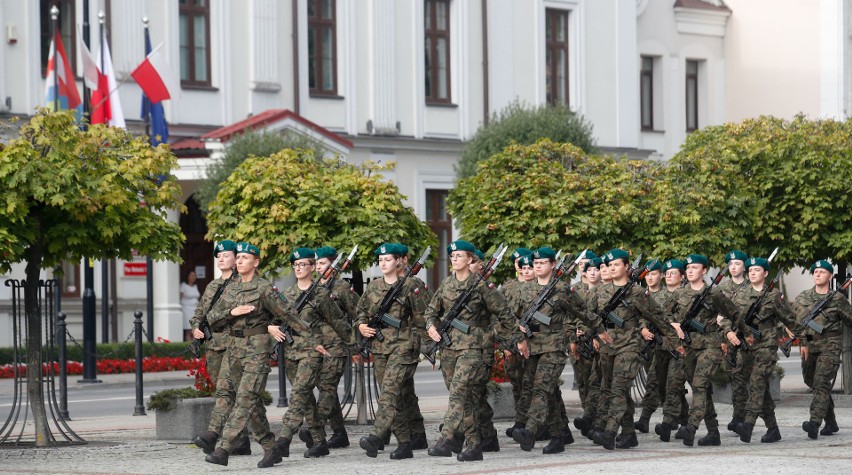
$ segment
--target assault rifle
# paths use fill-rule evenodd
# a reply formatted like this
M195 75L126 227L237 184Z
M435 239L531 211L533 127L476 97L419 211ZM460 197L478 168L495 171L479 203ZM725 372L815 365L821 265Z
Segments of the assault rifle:
M286 322L282 322L279 328L284 335L285 342L291 346L294 342L292 330ZM278 296L284 301L287 302L286 298L283 295L276 286L273 286L273 289ZM282 350L284 346L279 346L278 351ZM298 317L298 310L295 315ZM281 345L281 343L278 344Z
M659 345L662 346L664 342L659 328L653 323L649 321L648 324L648 330L654 334L654 338L645 342L644 348L640 351L639 356L646 361L651 361L652 352L655 347ZM668 351L675 360L679 360L679 355L676 351L669 349Z
M813 320L825 309L825 308L833 298L835 294L839 292L839 290L847 290L852 282L852 277L847 276L847 280L837 289L831 291L814 305L802 321L801 324L810 328L820 335L824 332L824 327Z
M637 283L641 281L648 272L647 268L636 269L642 258L642 254L640 254L627 270L628 274L628 282L615 292L600 312L601 319L605 321L608 320L614 327L623 328L625 323L624 320L615 313L616 309L629 294L631 290Z
M594 357L595 349L594 350L593 340L595 339L595 335L591 333L585 333L578 338L577 350L581 357L587 360L591 361Z
M452 345L452 340L450 335L450 331L455 328L465 334L469 334L470 326L458 319L458 318L464 310L468 309L467 304L472 296L475 289L479 283L488 279L494 271L499 263L502 259L508 247L501 243L481 273L477 273L473 278L473 282L456 299L452 306L445 314L438 324L436 329L440 336L440 341L433 341L429 344L424 352L425 358L435 365L435 354L439 346L448 347Z
M337 264L342 254L329 266L330 274L328 269L323 275L323 278L329 280L323 285L327 290L331 290L338 274L345 272L353 259L358 249L358 245L355 245L354 247L343 263L338 266Z
M341 252L328 268L322 274L317 276L312 282L308 289L303 291L295 302L294 307L298 316L302 309L308 304L321 280L328 279L333 275L335 267L342 258L342 254Z
M554 271L549 282L541 289L536 297L521 317L520 324L526 337L531 339L534 332L530 326L534 320L545 325L549 325L551 321L550 317L545 315L540 312L541 307L547 302L555 286L562 277L567 274L571 274L585 254L587 250L582 251L567 269L564 265L567 256L563 256L557 263Z
M235 266L232 270L231 276L218 288L212 297L211 302L205 314L201 319L199 326L199 330L203 332L204 336L200 339L194 339L189 347L190 350L196 358L200 358L200 347L202 343L211 339L213 336L208 323L206 315L214 306L224 291L226 286L238 276Z
M706 326L695 319L701 310L707 307L706 300L709 295L712 288L719 283L727 272L727 267L724 267L717 275L704 289L699 295L695 297L687 312L685 314L683 319L680 323L684 336L683 340L688 346L693 341L689 332L696 331L703 334L706 330Z
M375 335L370 338L364 338L358 345L358 350L365 358L369 358L369 347L373 338L379 341L384 341L384 336L381 330L389 326L399 329L402 323L400 320L393 317L388 313L395 302L398 302L398 296L407 278L418 273L423 266L431 251L431 246L428 246L414 266L408 269L405 275L399 278L386 293L376 312L367 322L367 326L376 330Z
M760 295L750 306L744 320L747 328L756 341L762 337L761 333L756 327L759 320L759 312L767 295L776 285L780 275L780 271L771 282L764 287L763 291ZM745 335L741 332L737 332L740 339L740 344L735 346L731 345L725 355L725 359L731 367L736 367L736 361L739 349L750 350L751 348L745 339Z

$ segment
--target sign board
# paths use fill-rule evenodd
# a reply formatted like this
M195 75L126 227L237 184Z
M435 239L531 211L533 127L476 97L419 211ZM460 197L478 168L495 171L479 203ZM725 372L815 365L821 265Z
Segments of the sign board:
M123 264L123 271L125 277L136 276L147 276L147 262L127 262Z

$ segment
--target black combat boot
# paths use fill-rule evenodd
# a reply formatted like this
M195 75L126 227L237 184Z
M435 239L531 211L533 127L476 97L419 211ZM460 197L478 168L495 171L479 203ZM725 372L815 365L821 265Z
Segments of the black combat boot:
M698 440L698 446L720 446L721 444L720 434L718 428L716 429L709 429L707 435Z
M350 445L347 432L344 430L340 432L334 432L328 440L328 448L344 448Z
M696 431L697 433L697 428L692 426L682 426L684 432L683 434L682 441L685 446L694 446Z
M283 457L289 457L289 448L292 441L283 437L279 437L276 442L276 444L279 454Z
M535 435L529 430L525 428L520 428L513 431L513 440L519 443L521 449L528 452L531 451L534 446L535 442Z
M452 456L453 451L452 450L451 443L446 440L445 438L441 437L436 443L433 447L428 449L428 455L433 456L448 457Z
M252 453L251 449L250 442L247 436L243 433L244 437L241 438L236 441L231 455L239 456L242 455L251 455Z
M323 439L304 452L304 458L316 458L329 455L329 449L327 441Z
M565 448L565 445L562 440L561 436L550 439L552 440L542 449L542 454L555 454L564 452Z
M569 427L565 426L562 430L561 436L563 444L567 446L568 445L572 444L575 440L574 441L573 435Z
M384 445L389 445L390 443L391 436L391 432L390 430L382 437L381 442L382 440L382 447L384 447ZM383 450L383 449L384 448L380 449Z
M314 446L314 442L312 437L308 428L303 426L299 430L298 436L301 441L305 443L308 450Z
M378 450L384 450L384 445L381 438L373 435L363 436L359 441L359 446L366 451L366 455L372 458L376 458Z
M483 439L479 446L482 453L489 452L499 452L500 448L498 438L495 436L489 438Z
M452 452L457 454L461 453L464 447L465 443L465 438L463 434L456 432L451 442L451 446Z
M227 451L220 447L215 449L212 453L206 455L205 460L206 462L226 466L228 465L228 461L229 455Z
M614 450L615 446L615 440L616 436L615 432L609 431L601 431L599 432L595 432L594 438L594 442L598 445L600 445L607 450Z
M734 416L730 422L728 423L727 428L729 431L736 432L736 428L738 424L744 422L744 418Z
M671 437L672 426L664 422L655 426L655 432L659 437L661 441L665 442L669 442Z
M768 430L765 435L761 437L761 443L771 443L776 442L781 440L781 436L779 428L777 426L769 429Z
M544 429L539 429L537 433L536 434L536 441L545 441L550 439L549 430L546 428L542 428Z
M506 435L511 438L514 430L517 429L521 428L525 428L525 423L515 422L513 426L506 429Z
M588 434L594 420L588 418L582 417L576 417L573 422L575 428L581 431L581 433L584 437L588 437Z
M389 458L392 460L399 460L404 459L413 458L412 444L410 443L400 443L396 449L390 453Z
M472 461L483 461L483 454L479 444L473 447L469 447L465 450L457 455L457 461L463 462Z
M743 423L738 424L736 433L740 435L740 440L746 443L750 443L754 427L754 425L750 423L746 422L741 422Z
M215 446L220 436L216 433L211 431L206 431L200 436L196 437L193 441L194 444L202 449L205 454L211 454L215 450Z
M836 419L831 419L825 418L825 424L821 431L820 430L820 435L826 436L830 436L839 431L839 428Z
M808 421L802 422L802 429L807 433L809 438L816 440L818 438L819 424L814 422Z
M647 415L643 413L641 417L636 421L634 426L636 430L642 433L648 433L649 431L650 414Z
M686 434L687 428L688 426L685 424L680 426L676 433L674 438L677 440L682 440Z
M633 433L626 435L622 435L621 439L617 442L615 447L619 449L627 449L639 446L638 445L638 441L637 437L635 433Z
M411 433L411 450L423 450L429 447L427 438L425 433L416 433L418 434Z
M264 457L258 462L257 467L260 468L266 468L273 467L276 463L280 463L283 459L278 450L277 447L274 446L269 449L264 449Z

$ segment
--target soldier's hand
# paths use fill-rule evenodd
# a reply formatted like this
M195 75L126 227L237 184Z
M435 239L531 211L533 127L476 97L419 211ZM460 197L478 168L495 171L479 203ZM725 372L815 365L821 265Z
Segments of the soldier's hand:
M750 346L755 344L756 341L753 335L749 335L745 337L746 342L750 345Z
M270 335L271 335L279 342L283 342L285 339L284 333L280 330L280 326L270 325L267 327Z
M575 360L579 360L579 354L577 350L578 346L577 343L572 342L569 345L570 352L572 356Z
M673 322L671 325L675 330L677 334L679 339L683 339L685 338L685 334L682 329L680 323Z
M654 339L654 335L650 330L646 328L642 328L640 334L641 332L642 337L647 341L653 340Z
M716 318L717 325L721 325L724 318L724 316L720 314L718 314Z
M726 335L727 338L730 343L735 346L740 346L741 342L734 331L729 331Z
M790 339L795 339L795 336L791 330L785 326L784 329Z
M801 346L800 349L800 355L803 361L807 361L808 360L809 352L809 348L806 346Z
M613 340L611 336L610 336L608 332L603 332L598 335L599 339L604 342L602 343L608 344L612 344Z
M370 327L366 324L360 324L358 327L359 332L365 337L369 338L375 336L376 332L376 330L375 329Z
M255 307L251 305L242 305L232 309L230 313L231 316L234 317L238 316L245 315L255 310Z
M441 337L436 328L433 324L427 330L428 335L433 341L437 342L441 341Z
M525 358L529 358L529 354L530 356L528 345L526 340L523 340L517 344L518 349L521 355Z
M204 333L199 329L196 328L192 330L192 334L195 339L203 339L204 337Z
M321 345L317 345L315 348L315 350L325 356L331 356L331 354Z
M584 334L584 332L580 329L578 328L576 331L576 335L579 337L583 336Z
M722 342L720 345L721 349L723 353L727 353L728 351L728 347L727 343Z
M686 351L683 345L681 345L677 347L675 351L681 356L685 356L686 352Z
M599 340L597 339L595 339L591 341L596 352L599 352L600 350L601 345Z
M356 353L351 356L351 358L352 362L356 364L361 365L363 364L363 357L359 354L361 353Z
M509 361L512 361L514 356L513 352L508 350L504 350L503 352L504 356L504 360L505 359Z

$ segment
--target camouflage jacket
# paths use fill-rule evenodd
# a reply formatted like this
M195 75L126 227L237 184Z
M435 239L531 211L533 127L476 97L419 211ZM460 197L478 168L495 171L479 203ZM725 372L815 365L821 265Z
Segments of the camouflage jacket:
M300 312L299 319L305 322L310 322L313 334L319 334L323 347L334 357L346 356L347 352L346 346L353 343L351 328L345 323L342 313L337 305L332 299L327 289L318 285L313 292L312 297ZM284 296L291 302L296 302L304 291L295 284L283 291ZM284 353L288 358L297 359L304 357L294 353L288 347ZM317 356L313 353L307 354L311 356Z
M839 351L842 340L842 325L852 327L852 307L842 292L837 292L823 310L814 318L815 322L823 326L822 334L817 333L809 327L805 327L802 334L798 334L802 339L802 343L815 352L828 351ZM825 295L816 293L815 288L804 290L795 300L794 307L800 320L804 319L810 311Z
M796 320L793 309L784 298L782 293L778 289L774 289L769 292L758 310L753 325L760 333L760 339L750 346L754 349L777 347L778 327L779 322L785 325L795 333L801 334L803 330ZM741 318L734 323L743 336L753 334L746 326L747 313L753 302L757 300L764 290L757 291L750 285L735 294L734 303L740 308Z
M520 298L520 290L523 284L522 282L516 279L512 279L502 284L498 289L505 299L510 306Z
M646 324L646 320L654 323L660 330L663 336L671 340L675 334L674 330L670 324L670 319L645 289L637 285L633 286L629 293L615 309L614 313L624 321L624 326L620 328L607 324L608 320L606 316L601 314L604 308L613 296L622 286L617 286L613 283L597 285L589 301L589 310L593 312L599 320L605 323L613 340L612 344L607 346L607 351L621 352L626 351L639 351L643 344L640 331Z
M491 327L503 341L515 338L521 339L520 333L516 326L517 319L510 309L503 295L490 287L487 282L478 282L465 306L456 318L471 327L467 335L456 329L451 330L452 349L457 350L475 349L479 350L493 346L493 338L490 334ZM471 274L463 281L458 280L454 274L443 280L431 300L425 312L426 327L437 326L459 297L478 277Z
M729 277L727 277L717 286L722 293L728 298L733 301L737 293L738 293L751 285L748 279L744 279L742 283L737 284Z
M431 301L434 294L428 287L428 284L415 275L408 278L414 281L418 288L422 289L421 291L416 293L412 298L414 299L415 305L421 313L425 313L426 309ZM422 327L416 327L412 329L414 339L416 344L420 345L424 339L431 341L431 339L425 332L425 325Z
M534 320L532 325L533 337L527 340L531 354L539 354L557 351L565 351L567 338L572 334L576 334L578 326L585 331L603 332L598 326L599 321L588 309L585 301L565 282L558 282L554 287L550 297L538 311L552 319L550 325L541 324ZM523 315L544 287L536 280L522 284L521 295L519 307L516 311L519 316Z
M332 286L329 290L332 300L336 303L343 314L344 320L351 326L352 322L356 315L359 296L354 290L350 283L340 277L334 279Z
M702 308L695 317L695 321L705 325L705 332L701 333L684 327L684 331L689 333L692 340L691 349L702 349L719 348L722 336L732 329L732 323L739 319L740 309L717 288L713 287L710 292ZM695 299L702 293L706 284L699 290L694 290L688 283L686 286L676 289L668 302L665 310L672 315L674 322L681 324ZM722 315L721 323L717 322L717 315Z
M211 305L213 297L218 290L227 280L218 277L209 283L199 301L194 314L190 321L191 329L198 329L201 325L203 321L207 320L207 314L212 311ZM209 325L213 338L205 343L208 349L219 350L224 350L227 346L228 332L230 328L227 320L222 320L213 325ZM239 277L238 273L233 273L229 285L233 284ZM215 304L217 307L221 305L222 300L221 295Z
M377 338L372 338L370 343L372 352L378 354L386 354L399 353L407 363L415 363L418 359L420 351L418 333L425 327L423 298L420 294L428 291L420 280L410 278L405 281L397 299L390 308L389 315L402 321L399 329L389 326L380 328L385 340L380 342ZM356 332L360 324L368 324L376 314L385 295L391 288L393 284L387 284L382 276L371 281L358 302L355 321L353 325Z

